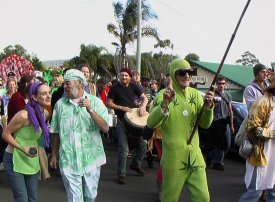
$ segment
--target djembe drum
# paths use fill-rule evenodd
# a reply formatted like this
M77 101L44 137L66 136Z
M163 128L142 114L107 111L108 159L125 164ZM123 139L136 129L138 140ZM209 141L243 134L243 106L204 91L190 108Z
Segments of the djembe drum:
M124 116L124 125L127 131L127 134L135 138L139 138L143 136L144 130L146 126L149 114L147 111L146 114L143 116L141 116L140 117L138 108L133 108L131 112L126 112Z

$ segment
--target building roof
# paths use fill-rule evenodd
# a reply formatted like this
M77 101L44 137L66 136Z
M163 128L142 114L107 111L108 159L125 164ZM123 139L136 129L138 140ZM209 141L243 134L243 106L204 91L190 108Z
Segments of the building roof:
M250 81L254 79L253 71L253 67L251 66L236 65L224 64L221 70L220 74L225 77L231 82L241 86L243 88L244 88L248 85ZM219 63L214 63L198 61L190 61L191 65L193 66L197 66L211 73L215 74L219 66Z

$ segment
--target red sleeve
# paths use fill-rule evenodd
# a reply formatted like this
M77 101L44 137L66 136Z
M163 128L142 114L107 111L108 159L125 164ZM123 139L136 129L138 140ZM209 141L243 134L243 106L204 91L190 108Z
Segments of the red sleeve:
M15 114L21 110L25 109L25 105L26 105L24 98L21 94L22 93L17 92L15 93L14 93L9 101L8 108L8 124L12 118L13 118Z

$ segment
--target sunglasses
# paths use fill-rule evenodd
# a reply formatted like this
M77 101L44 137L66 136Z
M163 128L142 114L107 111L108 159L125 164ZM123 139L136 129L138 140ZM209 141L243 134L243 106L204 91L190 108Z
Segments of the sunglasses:
M218 82L218 85L225 85L225 82Z
M176 73L176 75L181 76L185 76L186 74L191 75L193 75L193 70L192 69L186 70L180 69L182 70L178 70L174 73Z

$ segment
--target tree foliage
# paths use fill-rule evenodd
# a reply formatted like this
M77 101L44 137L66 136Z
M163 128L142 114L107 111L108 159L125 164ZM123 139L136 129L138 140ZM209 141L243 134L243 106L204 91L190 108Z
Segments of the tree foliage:
M14 54L22 57L25 58L25 59L30 61L31 57L31 55L27 53L26 49L22 46L18 44L14 45L15 46L10 45L8 46L3 49L3 52L0 53L0 60L4 60L3 59L10 56Z
M141 75L149 77L153 79L160 79L162 76L167 74L168 72L169 74L169 68L168 70L169 65L177 56L172 55L168 54L164 54L163 52L158 52L160 53L151 54L153 53L143 53L141 59Z
M0 61L1 61L5 58L10 56L14 54L22 57L31 62L35 70L43 71L45 68L41 61L40 60L35 54L31 54L27 53L27 50L22 46L18 44L17 44L13 46L11 45L9 45L2 50L4 51L0 53Z
M188 61L192 60L195 61L200 61L200 57L196 54L194 53L190 53L186 55L184 59Z
M80 52L79 56L77 56L65 62L64 66L68 68L77 68L80 64L84 64L85 63L89 65L91 67L95 74L95 78L98 76L96 75L112 78L112 77L115 73L113 61L113 55L109 54L106 48L104 47L97 47L96 45L92 44L87 45L83 44L81 44L80 48Z
M127 55L126 50L127 45L134 42L137 38L137 25L138 19L137 0L127 0L125 6L121 2L117 2L113 3L114 15L116 20L116 24L112 23L108 24L107 27L108 32L112 34L117 38L119 42L112 42L113 45L120 49L119 53L122 57L120 66L127 66L126 55ZM151 26L146 24L149 20L158 18L156 14L152 10L147 0L143 0L141 5L142 11L142 22L143 26L141 29L141 33L142 37L152 37L158 42L155 44L155 48L160 47L162 48L167 47L173 47L171 41L167 39L165 40L161 40L158 33L157 29Z
M239 64L246 66L253 66L258 63L259 63L259 61L254 54L250 53L249 51L245 51L244 54L241 55L242 58L237 60L237 61L234 63Z
M45 69L45 66L36 55L34 55L32 56L30 61L31 61L33 66L35 70L42 71L42 73Z

